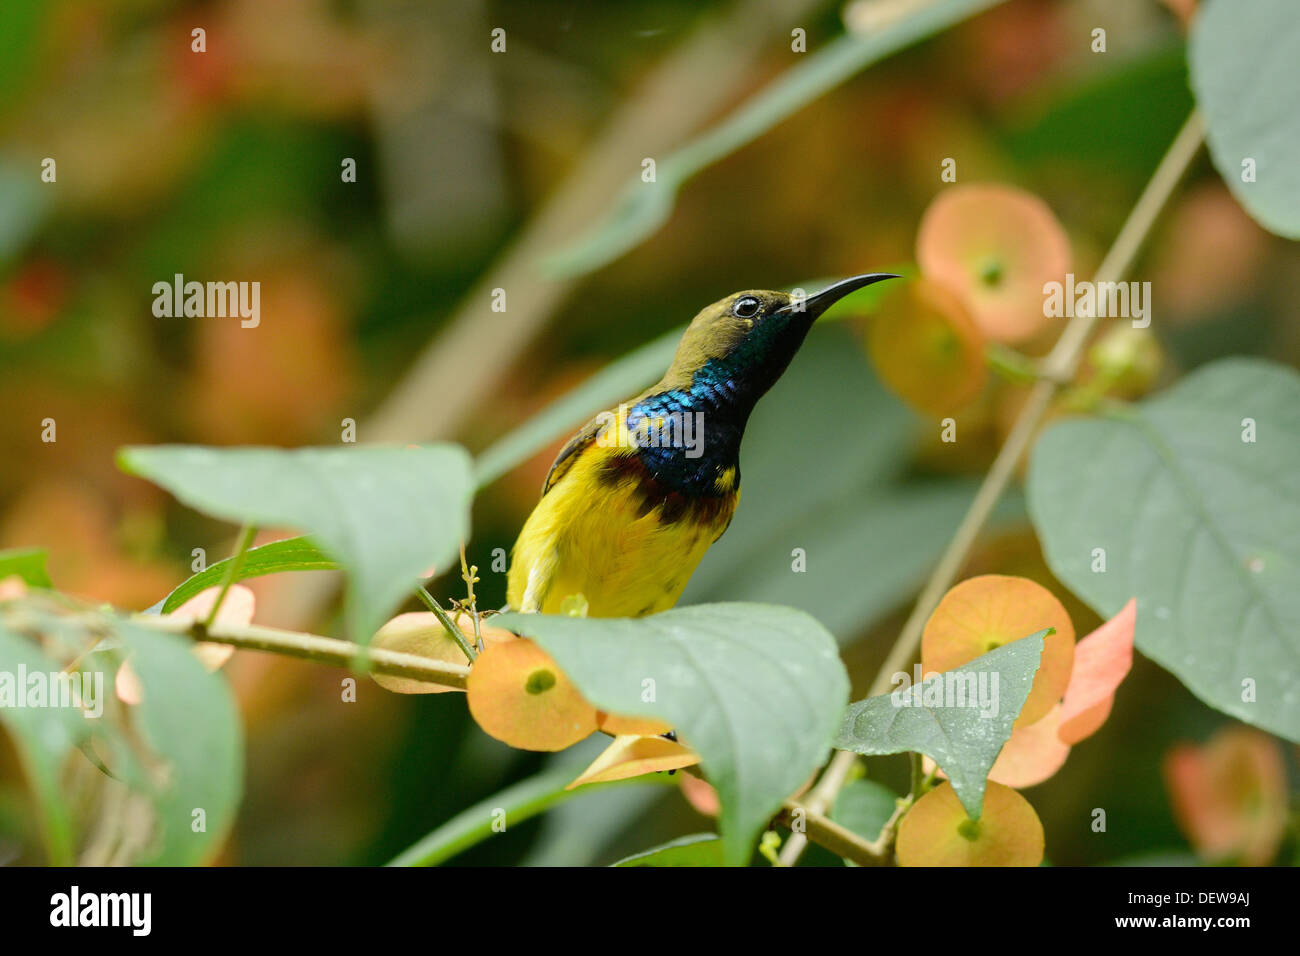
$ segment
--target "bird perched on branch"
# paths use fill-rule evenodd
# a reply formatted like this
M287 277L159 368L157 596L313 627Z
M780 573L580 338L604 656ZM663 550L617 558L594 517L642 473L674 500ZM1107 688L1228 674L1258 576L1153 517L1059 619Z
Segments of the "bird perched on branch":
M618 407L598 414L567 442L552 465L539 502L527 520L514 547L508 579L508 602L516 610L556 613L567 596L582 595L591 617L637 617L673 607L704 554L729 526L740 492L739 450L746 423L758 399L781 377L818 316L844 296L893 274L866 274L840 281L809 297L759 290L736 293L703 309L687 327L668 371L657 384Z

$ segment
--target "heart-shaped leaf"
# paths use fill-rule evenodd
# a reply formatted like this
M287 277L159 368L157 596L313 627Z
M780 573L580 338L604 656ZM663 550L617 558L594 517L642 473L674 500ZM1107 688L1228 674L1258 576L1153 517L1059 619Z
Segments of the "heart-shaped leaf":
M159 835L149 856L135 862L163 865L195 865L210 858L233 822L242 788L243 750L239 718L228 685L220 676L208 672L193 652L193 643L183 638L116 621L112 628L131 652L131 667L139 679L141 700L134 708L138 729L157 762L157 790L153 797Z
M1300 741L1300 535L1300 374L1274 363L1251 359L1227 359L1195 371L1175 387L1108 420L1066 421L1047 430L1035 448L1027 480L1030 511L1052 572L1107 620L1137 595L1136 647L1172 672L1205 702L1242 720Z
M661 719L675 727L683 743L700 755L702 767L722 800L720 824L726 860L733 865L748 861L758 829L825 758L848 695L848 680L833 638L813 617L793 609L757 604L728 603L679 608L640 619L596 619L534 614L509 614L492 623L520 632L544 647L593 705L615 713Z
M1295 65L1300 56L1300 22L1294 0L1207 0L1194 21L1189 48L1190 80L1206 122L1211 157L1234 196L1261 225L1288 238L1300 238L1300 168L1295 161L1300 152L1300 112L1295 107Z
M48 863L64 867L73 863L74 836L71 810L59 786L60 773L65 760L75 747L89 737L96 721L85 719L78 709L53 706L25 706L29 675L48 675L63 670L58 664L44 656L32 641L7 631L0 624L0 722L11 736L22 768L41 814L43 839Z
M131 447L118 454L122 469L160 484L187 505L221 519L265 525L291 525L308 531L349 570L347 621L353 638L364 642L430 567L450 560L469 531L468 508L472 486L470 457L458 445L431 446L280 449L250 448L219 449L193 446Z
M918 685L906 686L887 694L853 703L845 714L835 746L866 755L881 755L915 751L931 757L944 771L971 819L980 818L987 776L1029 694L1050 628L1024 638L1012 641L953 670L933 676Z

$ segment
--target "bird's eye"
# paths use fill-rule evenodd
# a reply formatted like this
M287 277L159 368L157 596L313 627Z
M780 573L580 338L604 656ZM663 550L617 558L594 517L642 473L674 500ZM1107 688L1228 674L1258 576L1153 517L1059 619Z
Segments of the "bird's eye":
M760 301L756 297L750 296L744 296L735 302L732 310L734 315L741 318L752 318L759 312L761 305Z

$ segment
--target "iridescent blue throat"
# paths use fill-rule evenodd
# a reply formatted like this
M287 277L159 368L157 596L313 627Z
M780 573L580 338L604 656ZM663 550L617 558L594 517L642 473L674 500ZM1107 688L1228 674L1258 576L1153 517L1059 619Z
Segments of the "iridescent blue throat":
M685 389L674 389L647 396L629 409L627 424L630 438L638 444L638 456L654 479L671 489L695 496L716 496L721 493L716 484L717 478L728 469L736 469L735 482L739 483L739 449L745 426L753 403L734 371L718 360L711 360L695 373L691 386Z

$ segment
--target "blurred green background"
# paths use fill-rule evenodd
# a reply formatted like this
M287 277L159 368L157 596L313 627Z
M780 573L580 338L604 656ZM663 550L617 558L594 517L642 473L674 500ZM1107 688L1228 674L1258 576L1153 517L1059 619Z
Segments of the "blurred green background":
M645 157L662 157L873 12L871 3L518 0L511 2L5 0L0 22L0 546L47 545L52 578L65 591L131 608L150 607L188 574L193 548L224 557L233 533L115 470L112 452L123 443L333 444L350 417L361 441L455 438L477 452L610 361L668 331L726 293L911 262L917 219L940 188L940 161L958 156L959 182L1007 181L1042 195L1069 230L1081 276L1094 267L1190 107L1178 5L1146 0L1012 0L857 75L686 184L665 227L593 274L558 280L542 271L543 258L596 226ZM860 697L1015 413L1018 389L993 385L965 423L960 454L937 454L937 429L879 386L859 345L864 318L822 327L756 415L744 449L745 498L732 529L701 567L685 600L754 599L806 606L840 637ZM355 705L339 702L339 672L305 663L242 653L226 668L244 714L249 751L245 799L222 864L379 864L464 807L547 764L490 740L470 722L460 695L393 697L366 681ZM1300 363L1300 275L1294 246L1266 234L1239 209L1203 156L1156 231L1134 277L1153 281L1168 377L1224 354L1259 354ZM1049 860L1070 865L1189 850L1173 821L1160 767L1168 748L1228 722L1140 658L1104 730L1075 749L1061 773L1026 793L1045 823ZM580 797L457 858L466 863L605 863L674 835L710 828L673 787L620 787ZM490 485L476 502L471 553L486 606L504 602L504 574L491 572L493 549L511 547L556 447ZM262 325L248 331L231 319L155 319L151 286L178 273L191 280L260 280ZM1099 622L1049 574L1015 495L966 570L1033 576L1067 601L1081 637ZM334 620L301 598L313 574L256 580L260 623L327 630ZM28 817L12 752L0 747L0 843ZM906 764L873 759L870 773L902 789ZM789 575L790 547L808 549L810 574ZM1108 52L1090 52L1089 30L1107 27ZM1108 809L1108 833L1089 831L1092 807ZM791 28L807 30L808 53L790 51ZM58 443L39 440L45 417L58 421ZM43 158L57 160L57 183L40 182ZM506 30L507 52L490 51L490 30ZM507 311L492 313L490 290L506 289ZM191 51L193 28L206 30L206 53Z

